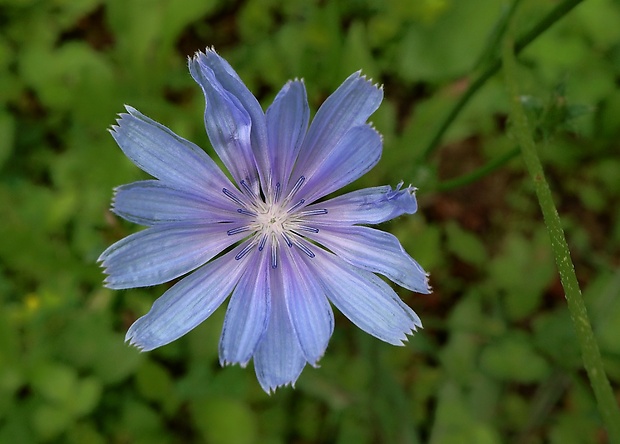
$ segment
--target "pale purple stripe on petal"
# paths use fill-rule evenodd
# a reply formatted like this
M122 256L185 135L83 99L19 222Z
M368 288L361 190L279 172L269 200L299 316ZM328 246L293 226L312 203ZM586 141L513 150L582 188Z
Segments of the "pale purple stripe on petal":
M122 113L110 132L121 149L136 165L149 174L165 182L183 189L194 190L199 192L206 189L220 189L231 186L230 182L215 163L201 148L177 135L166 127L145 116L133 108L126 105L129 114Z
M322 160L351 128L365 124L370 115L378 108L383 98L383 90L375 85L357 72L348 77L333 94L331 94L318 110L311 124L301 149L296 167L293 176L293 182L306 171L314 169L314 164L322 162Z
M287 188L289 177L307 131L310 110L307 101L305 86L302 81L289 81L280 91L266 113L267 127L269 138L269 151L271 160L273 179L273 185L280 183L283 190Z
M264 191L270 169L267 142L267 132L264 112L260 104L235 71L227 61L216 53L215 50L207 48L205 53L198 52L194 57L194 62L196 62L201 66L205 66L211 69L221 87L236 98L248 114L251 120L251 145L261 177Z
M309 237L322 244L352 265L368 271L380 273L399 285L410 290L426 294L430 293L427 274L422 268L403 248L397 238L389 233L368 227L360 226L343 227L339 226L320 226L319 233L308 233Z
M175 222L192 222L203 223L234 222L239 220L239 214L235 205L219 190L207 189L201 194L177 189L157 180L147 180L116 187L113 203L113 209L114 213L134 223L150 226Z
M321 162L314 163L313 168L305 171L299 170L307 180L306 184L297 195L304 198L307 202L311 202L347 185L372 169L380 159L382 148L382 139L378 132L368 125L364 125L353 128L344 135L336 145L331 152L327 153Z
M233 259L238 250L234 250L205 265L177 283L156 300L148 313L133 323L126 335L126 340L143 351L148 351L172 342L190 331L210 316L224 301L233 290L245 268L246 263Z
M410 187L400 190L402 183L395 189L389 186L384 186L361 189L321 202L310 205L304 209L308 211L326 209L328 216L320 214L309 216L307 220L328 224L340 225L363 224L378 224L392 219L404 214L414 214L417 210L417 202L414 193L415 189Z
M108 288L117 289L151 286L172 280L202 265L228 247L244 237L244 233L229 236L226 232L226 224L195 225L191 224L173 224L154 226L126 237L112 245L102 253L99 259L108 275L105 281Z
M239 185L243 180L252 187L255 194L259 194L259 186L257 165L251 142L252 119L238 98L222 86L212 70L200 56L190 59L189 64L191 75L201 87L205 96L206 104L204 119L207 133L212 144L218 155Z
M421 321L414 311L403 302L389 285L376 275L352 266L333 254L326 252L319 248L314 248L316 257L306 261L314 269L316 278L320 280L329 299L342 313L361 329L378 338L394 345L403 345L403 341L418 328L422 326Z
M271 287L272 291L271 312L268 328L260 343L254 356L254 365L257 378L262 388L268 393L283 385L294 384L306 364L306 360L294 331L286 308L284 288L282 281L282 275L279 270L270 268Z
M252 357L261 338L267 329L270 313L271 295L269 279L268 265L269 261L267 255L255 249L241 260L249 262L245 273L241 278L231 297L226 314L219 346L220 361L222 365L237 363L244 367Z
M288 313L296 335L307 361L312 365L316 366L318 361L324 354L333 331L334 325L334 319L333 312L323 290L297 250L286 247L283 251L281 265L281 270Z

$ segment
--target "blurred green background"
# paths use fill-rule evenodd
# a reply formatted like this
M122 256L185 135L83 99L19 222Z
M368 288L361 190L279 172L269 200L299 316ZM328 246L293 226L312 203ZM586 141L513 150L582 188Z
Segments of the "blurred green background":
M506 133L508 101L501 75L491 80L461 114L430 159L421 155L441 120L494 52L493 33L509 3L497 0L352 0L348 1L264 0L0 0L0 443L234 443L594 443L608 442L585 374L533 190L519 157L476 182L453 188L448 182L508 153L516 144ZM420 315L426 327L403 348L392 347L360 332L339 314L333 338L319 369L306 368L296 386L268 396L260 389L251 368L218 367L217 349L224 309L177 342L145 355L124 344L124 333L133 320L145 313L167 286L115 292L102 288L103 275L94 261L107 245L139 229L108 212L113 187L146 177L122 153L106 131L126 102L211 152L203 125L204 97L187 72L186 57L212 44L233 66L266 108L287 78L304 77L313 112L349 73L360 69L385 87L385 101L371 119L384 136L384 153L380 165L350 188L407 182L419 187L420 212L384 225L430 273L434 293L426 297L398 289L404 300ZM620 394L620 224L620 90L620 1L588 0L539 38L521 55L523 101L535 126L540 152L562 217L577 270L612 385ZM558 2L529 0L522 2L519 31L525 31Z

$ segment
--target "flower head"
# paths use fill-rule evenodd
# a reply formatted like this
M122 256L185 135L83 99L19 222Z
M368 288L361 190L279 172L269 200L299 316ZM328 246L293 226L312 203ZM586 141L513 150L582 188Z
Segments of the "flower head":
M107 287L117 289L152 286L186 275L155 301L150 311L131 326L125 339L142 350L149 351L178 339L209 317L231 294L219 346L221 364L238 363L243 367L253 358L257 377L265 392L296 381L307 362L314 366L325 352L335 324L331 303L362 330L389 343L399 345L421 325L420 319L375 272L412 291L430 293L426 272L406 253L394 235L368 227L417 210L414 189L384 186L364 189L322 201L318 200L359 178L378 162L382 149L382 137L366 121L382 102L383 91L356 72L345 80L320 108L308 129L309 110L303 81L289 81L265 113L230 65L211 49L188 60L191 74L202 89L206 98L205 127L213 147L232 177L231 181L204 151L128 105L110 132L125 154L139 167L156 178L117 187L112 210L125 219L149 227L112 244L99 258L105 268Z

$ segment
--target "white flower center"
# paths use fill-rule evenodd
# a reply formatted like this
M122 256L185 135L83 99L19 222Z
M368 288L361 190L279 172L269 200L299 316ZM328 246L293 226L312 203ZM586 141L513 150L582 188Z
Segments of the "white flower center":
M271 267L277 269L280 244L283 240L289 248L295 246L312 259L315 255L310 248L311 244L305 237L304 233L318 233L319 229L306 225L306 216L328 214L326 209L299 211L306 204L304 199L295 200L293 199L305 181L305 177L301 176L288 194L284 199L280 199L280 183L276 184L274 195L264 198L257 197L244 180L240 183L246 191L245 195L251 201L247 203L225 188L221 191L231 200L241 207L237 209L238 213L245 216L243 223L236 227L227 231L228 236L248 232L249 236L242 242L246 244L234 258L239 260L246 256L256 245L261 253L267 246L271 253Z

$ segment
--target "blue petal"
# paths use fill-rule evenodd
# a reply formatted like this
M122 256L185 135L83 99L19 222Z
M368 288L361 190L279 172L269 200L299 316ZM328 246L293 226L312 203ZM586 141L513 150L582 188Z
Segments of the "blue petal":
M351 74L334 93L330 95L317 112L310 127L301 149L298 160L292 180L294 182L308 170L314 170L315 163L321 163L324 158L350 129L364 124L372 113L377 109L383 99L383 91L358 73Z
M148 351L172 342L185 334L197 326L210 316L222 303L231 292L239 280L244 268L245 262L233 259L238 250L233 251L205 265L177 283L156 300L148 313L134 322L126 334L126 340L143 351Z
M254 357L254 365L258 381L265 392L270 393L280 386L295 383L306 363L304 356L292 326L286 307L283 279L279 268L275 269L270 268L271 288L272 292L271 299L271 311L268 328L259 345Z
M238 221L239 215L232 203L220 190L205 189L201 195L194 192L181 191L157 180L147 180L124 185L116 188L113 203L113 209L114 213L132 222L147 226L177 222L194 222L211 223L233 221Z
M266 256L255 250L242 260L250 262L245 273L237 285L229 303L225 319L219 347L220 361L222 365L230 363L240 363L244 368L252 357L261 338L266 331L269 320L271 298L267 263Z
M205 263L229 246L243 238L245 233L241 233L229 236L226 232L227 224L196 225L192 224L175 224L155 226L123 238L104 251L99 258L108 276L105 281L108 288L117 289L149 286L166 282L182 275Z
M378 132L368 125L363 125L350 129L339 141L330 152L326 152L323 159L314 163L313 168L302 172L307 180L306 185L299 191L306 201L311 202L345 186L372 169L380 159L382 148L382 139Z
M394 191L389 185L358 190L306 207L307 210L327 209L329 217L322 214L308 217L314 222L342 225L359 224L378 224L392 219L404 214L414 214L417 210L417 202L414 194L415 189L411 186L401 190L402 182Z
M404 250L396 237L388 233L368 227L358 226L345 227L331 226L320 227L319 233L308 233L309 237L322 244L343 259L355 266L371 272L380 273L399 285L413 291L427 294L431 292L428 283L427 275L420 265Z
M285 189L308 127L309 113L305 87L302 81L289 81L282 89L275 98L273 103L267 110L266 115L273 179L274 184L279 183Z
M305 256L301 258L296 249L283 248L284 257L281 263L281 270L288 313L298 340L305 357L310 364L315 365L325 352L334 329L334 319L333 312L323 290L312 276L312 272L304 262Z
M239 185L243 180L252 187L255 194L258 195L259 187L256 155L267 149L253 151L251 136L253 121L248 111L238 97L224 86L208 64L206 56L199 52L198 55L191 59L189 65L191 75L201 87L205 95L206 105L204 118L207 133L212 144L218 155ZM235 79L229 76L223 76L222 80ZM262 119L264 129L264 115Z
M320 281L330 301L348 318L362 330L386 342L396 345L402 345L407 339L406 335L411 334L418 328L422 326L420 319L410 307L403 303L391 287L379 277L371 273L352 266L336 256L319 248L314 248L316 257L307 262L314 268L317 277Z
M151 175L169 184L182 189L194 190L201 192L206 189L213 189L220 190L224 187L231 187L230 182L210 157L201 149L192 143L180 137L164 126L143 115L133 108L126 105L129 114L122 113L117 121L118 125L112 127L111 134L125 154L140 168Z
M201 67L207 67L212 71L221 87L234 96L248 114L251 120L251 144L261 176L267 176L269 171L269 162L267 146L267 132L264 113L260 104L235 71L226 60L221 57L212 49L208 48L205 53L197 52L191 63L197 63ZM199 82L203 88L207 86Z

